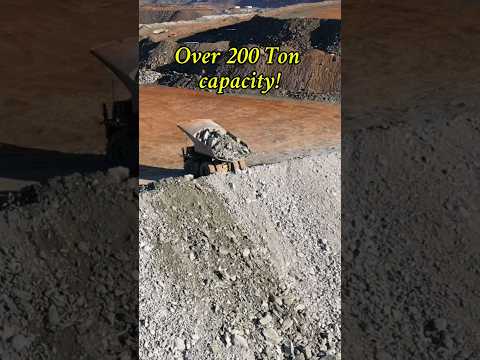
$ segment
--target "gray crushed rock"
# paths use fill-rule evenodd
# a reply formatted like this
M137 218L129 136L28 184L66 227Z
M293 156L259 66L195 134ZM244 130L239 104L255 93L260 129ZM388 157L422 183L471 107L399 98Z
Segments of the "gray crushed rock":
M214 129L204 129L195 134L195 137L208 146L212 149L212 151L216 158L231 161L246 157L250 152L249 148L240 142L237 141L233 138L227 133L223 134Z
M145 85L156 84L159 78L160 79L161 78L162 74L151 70L144 69L139 71L139 85Z
M0 358L15 360L40 359L134 359L137 347L137 293L131 291L138 278L138 263L132 260L132 255L137 253L137 224L136 219L138 211L138 180L128 178L128 171L118 168L106 172L83 176L79 174L50 180L47 184L29 189L27 197L13 198L0 213L0 284Z
M434 93L415 98L418 104L395 111L391 110L354 114L349 125L367 123L369 127L345 130L345 125L342 130L345 189L353 190L342 194L342 205L346 210L343 220L342 248L345 289L342 297L344 322L353 326L343 328L345 339L358 339L343 346L345 358L372 359L444 359L469 360L480 359L480 348L478 292L480 261L479 231L480 193L478 183L480 171L480 113L477 99L472 97L472 91L457 97L447 91L444 96Z
M341 359L340 328L340 157L338 149L302 159L252 168L241 174L215 175L194 180L178 178L159 181L152 189L140 193L140 359L267 359Z

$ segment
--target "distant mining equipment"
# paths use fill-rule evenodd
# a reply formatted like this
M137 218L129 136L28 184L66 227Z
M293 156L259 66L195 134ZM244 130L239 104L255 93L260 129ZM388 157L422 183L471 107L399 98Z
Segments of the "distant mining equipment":
M236 173L247 169L246 158L251 152L247 144L231 133L213 121L201 119L186 123L178 124L178 126L188 137L193 142L193 146L189 146L182 148L182 154L185 172L196 177L205 176L216 173L227 173L231 172Z

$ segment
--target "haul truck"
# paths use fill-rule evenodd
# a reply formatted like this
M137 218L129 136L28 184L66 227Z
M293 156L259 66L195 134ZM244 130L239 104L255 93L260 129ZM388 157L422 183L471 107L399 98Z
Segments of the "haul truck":
M209 175L215 173L237 172L246 169L247 165L245 160L250 151L246 143L236 136L226 130L221 126L213 121L208 119L199 119L186 123L176 124L188 137L193 142L193 146L189 146L182 149L182 154L184 162L184 170L188 173L192 174L196 177ZM210 144L200 137L199 134L205 134L206 131L216 132L222 136L227 135L231 140L240 144L242 149L245 149L245 152L228 158L219 157L214 150L211 143Z

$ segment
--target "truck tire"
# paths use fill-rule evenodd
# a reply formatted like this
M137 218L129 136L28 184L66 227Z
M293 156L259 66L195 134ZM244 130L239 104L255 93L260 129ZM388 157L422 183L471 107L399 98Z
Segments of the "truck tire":
M193 159L186 159L184 163L184 169L187 174L191 174L195 176L193 177L199 177L200 175L200 171L199 173L200 167L200 166L199 162Z
M199 175L202 176L207 176L211 174L212 173L210 167L211 164L208 162L203 162L200 166Z

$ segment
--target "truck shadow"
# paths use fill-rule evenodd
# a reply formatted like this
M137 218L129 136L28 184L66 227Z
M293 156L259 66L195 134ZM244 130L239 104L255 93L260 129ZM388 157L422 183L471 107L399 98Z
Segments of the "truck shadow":
M139 180L140 178L140 183L145 183L157 181L163 179L172 177L176 177L185 175L185 171L182 169L171 169L159 167L155 167L146 165L140 165L139 169L140 173Z
M104 155L98 154L76 154L50 150L22 147L10 144L0 143L0 196L12 192L20 190L23 187L35 183L43 183L53 177L70 175L74 173L88 173L106 170L108 166Z

